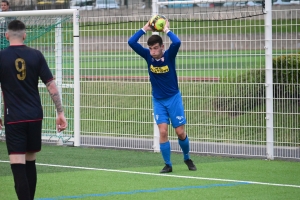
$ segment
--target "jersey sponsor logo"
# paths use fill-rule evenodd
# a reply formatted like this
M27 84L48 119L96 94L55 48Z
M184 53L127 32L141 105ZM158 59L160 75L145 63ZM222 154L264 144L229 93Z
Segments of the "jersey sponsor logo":
M166 65L167 66L155 67L152 65L150 67L151 72L159 74L160 73L165 73L169 72L169 67Z

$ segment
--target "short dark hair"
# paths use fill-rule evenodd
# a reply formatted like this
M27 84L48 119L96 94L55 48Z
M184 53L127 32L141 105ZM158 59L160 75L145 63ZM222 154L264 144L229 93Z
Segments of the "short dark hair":
M2 3L6 3L9 7L9 2L6 0L2 0Z
M11 21L8 25L8 30L15 31L21 31L26 29L25 25L22 21L18 20L15 20Z
M150 46L152 46L158 43L160 46L164 43L163 42L162 38L158 35L153 35L149 37L147 41L147 45Z

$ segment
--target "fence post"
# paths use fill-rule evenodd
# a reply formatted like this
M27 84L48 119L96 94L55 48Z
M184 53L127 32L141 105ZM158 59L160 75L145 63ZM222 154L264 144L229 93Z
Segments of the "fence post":
M154 113L152 113L154 121L153 125L154 127L154 137L153 146L154 152L160 152L160 145L159 140L160 136L158 127L156 123Z
M272 52L272 5L271 1L265 1L265 10L264 10L266 14L264 15L265 27L265 73L266 99L266 151L267 159L273 160L274 158L274 154L273 156L274 151L273 128L273 73Z
M79 62L80 64L79 55L80 57L79 48L79 12L77 9L73 14L73 30L74 34L73 39L74 47L73 51L74 51L74 97L74 146L80 146L80 105L81 107L80 100L80 69Z
M159 14L159 7L157 3L158 0L152 0L152 16L156 14Z

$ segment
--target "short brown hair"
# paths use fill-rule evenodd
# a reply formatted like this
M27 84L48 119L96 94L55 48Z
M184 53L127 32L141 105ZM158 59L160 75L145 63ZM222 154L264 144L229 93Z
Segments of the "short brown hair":
M11 21L8 25L8 30L15 31L22 31L26 29L25 25L22 21L18 20L15 20Z
M6 3L7 5L8 6L9 6L9 2L6 0L2 0L2 3Z
M147 43L148 46L152 46L158 43L160 46L164 43L163 42L162 38L158 35L153 35L149 37Z

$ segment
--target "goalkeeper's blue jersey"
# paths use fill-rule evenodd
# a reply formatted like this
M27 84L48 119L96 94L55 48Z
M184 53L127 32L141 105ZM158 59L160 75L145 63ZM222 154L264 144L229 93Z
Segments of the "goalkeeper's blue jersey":
M128 41L129 46L138 54L145 59L148 65L148 72L150 77L150 81L152 86L152 94L154 98L161 99L168 98L173 96L179 92L178 81L176 71L176 66L175 59L179 49L181 43L180 39L172 32L170 30L167 34L170 38L172 42L168 50L165 51L162 58L159 60L154 59L150 54L150 50L144 47L138 43L140 37L146 33L141 29L134 34Z
M35 121L43 120L43 112L38 87L39 77L45 84L54 79L51 72L44 57L40 51L31 48L24 45L19 45L17 46L10 46L0 52L0 79L4 100L4 110L5 124Z

